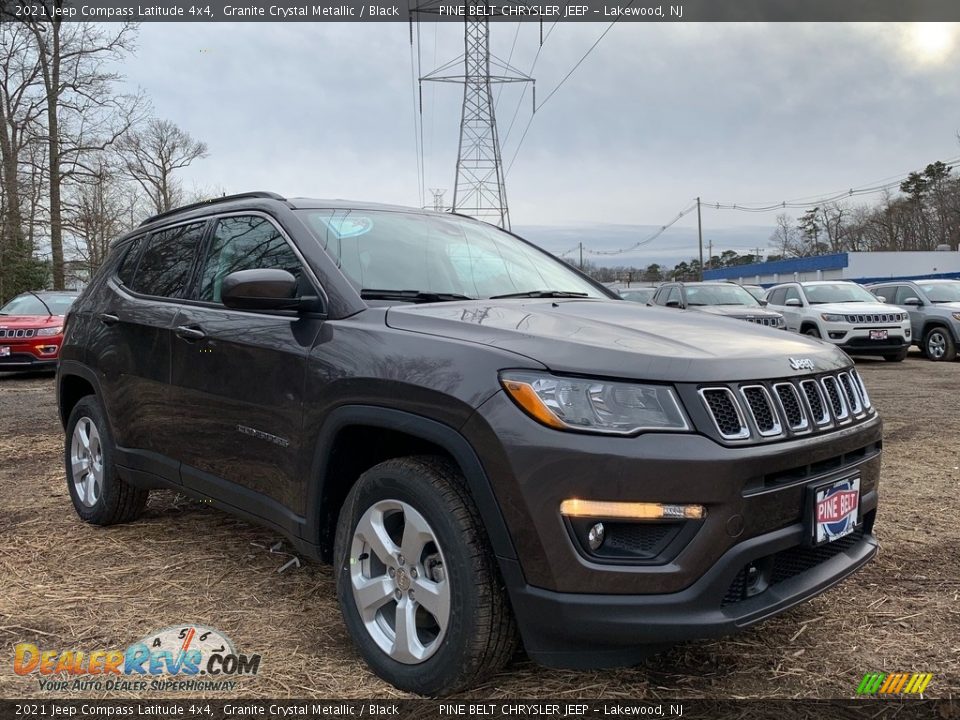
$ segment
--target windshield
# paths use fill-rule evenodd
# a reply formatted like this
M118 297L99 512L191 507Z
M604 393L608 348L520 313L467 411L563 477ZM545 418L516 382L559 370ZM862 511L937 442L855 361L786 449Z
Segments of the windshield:
M719 305L728 305L733 306L737 305L754 307L759 306L759 302L748 292L740 286L732 284L726 285L716 284L718 285L705 285L701 286L691 285L686 286L687 305L692 306Z
M762 287L758 286L743 286L745 290L758 300L764 299L766 294L766 290Z
M880 302L872 294L860 286L853 283L838 283L834 284L823 284L802 286L809 304L842 303L876 303Z
M33 295L23 294L14 298L0 309L0 314L7 315L34 315L47 316L48 312L43 303L46 303L53 315L65 315L76 298L74 295L57 295L45 294L41 295L43 302Z
M619 293L623 299L634 302L644 303L650 300L655 293L656 288L644 288L640 289L630 289L620 290Z
M960 302L960 281L956 282L951 282L933 283L925 285L921 284L919 286L931 302L935 303L946 302Z
M458 296L473 299L541 291L576 293L595 298L609 297L562 262L491 225L455 216L447 217L398 212L357 210L303 210L298 211L346 276L361 290L415 291L422 294L407 301L433 301L457 298L440 296ZM400 296L388 300L404 300Z

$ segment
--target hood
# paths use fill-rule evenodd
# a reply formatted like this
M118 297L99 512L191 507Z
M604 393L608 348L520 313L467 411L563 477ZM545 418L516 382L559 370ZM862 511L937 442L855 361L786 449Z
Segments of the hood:
M656 381L685 382L728 381L777 378L810 373L791 369L790 358L812 360L817 373L850 365L849 358L832 344L775 329L700 312L650 307L624 301L582 299L505 299L395 306L388 309L386 323L393 328L495 347L527 357L555 372Z
M852 303L828 303L811 305L811 310L821 313L842 314L875 314L901 313L905 311L901 308L892 304L850 302Z
M64 321L64 316L55 315L51 316L45 315L0 315L0 329L18 327L41 327L62 325Z
M758 306L746 306L710 305L690 308L692 310L741 319L769 317L782 317L781 313L763 308Z
M945 302L941 303L934 303L932 307L939 308L943 308L955 312L960 310L960 302Z

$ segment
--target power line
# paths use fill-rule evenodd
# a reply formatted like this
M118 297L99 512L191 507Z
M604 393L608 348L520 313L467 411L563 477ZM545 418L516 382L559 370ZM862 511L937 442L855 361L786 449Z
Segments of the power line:
M703 202L704 207L720 210L735 210L743 212L764 213L782 209L803 209L863 195L869 195L899 187L903 181L908 179L910 172L899 176L889 176L895 178L892 182L878 181L883 184L848 189L812 199L813 196L765 204L755 203L739 203ZM960 162L960 157L945 161L946 166Z
M504 136L503 141L503 146L507 143L523 102L527 88L525 83L510 123ZM538 48L533 61L527 75L532 77L533 71L535 68L541 52L547 41L559 22L555 21L551 26L547 33L543 38L542 42ZM534 89L534 101L533 105L535 111L535 85L531 85Z
M505 174L509 173L519 153L520 149L536 115L537 110L541 109L556 93L574 73L604 38L618 21L614 19L603 32L558 84L539 105L535 104L532 113L522 134L511 160L506 169ZM633 4L634 0L629 0L624 7L629 7Z
M586 249L585 252L594 255L614 255L626 253L648 244L654 241L668 229L678 222L682 218L696 210L697 206L696 200L693 200L690 204L667 223L663 225L655 232L646 238L628 247L616 250L592 250Z

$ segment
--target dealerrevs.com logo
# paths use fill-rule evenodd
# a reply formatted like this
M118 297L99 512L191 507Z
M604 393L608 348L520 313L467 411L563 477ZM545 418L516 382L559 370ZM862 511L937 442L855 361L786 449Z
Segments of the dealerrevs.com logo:
M123 650L42 649L32 643L20 643L15 646L13 669L20 676L37 675L41 690L118 691L171 691L235 690L240 684L236 678L254 676L259 672L261 656L238 653L230 639L218 630L200 625L184 625L170 627L151 633Z

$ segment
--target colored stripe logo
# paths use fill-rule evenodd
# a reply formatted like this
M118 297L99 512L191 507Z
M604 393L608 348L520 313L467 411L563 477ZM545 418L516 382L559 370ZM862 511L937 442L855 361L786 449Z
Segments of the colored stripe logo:
M856 695L862 695L883 694L887 695L896 694L922 694L934 676L929 673L878 673L866 673L857 689Z

